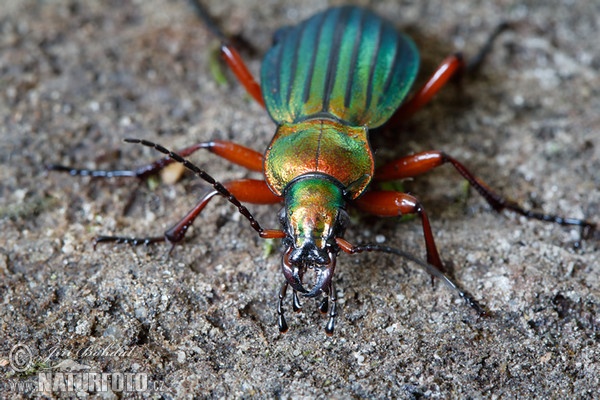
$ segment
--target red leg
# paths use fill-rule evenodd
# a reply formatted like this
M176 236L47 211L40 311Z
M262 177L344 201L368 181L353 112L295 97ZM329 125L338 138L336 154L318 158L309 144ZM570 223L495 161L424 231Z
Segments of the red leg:
M203 142L184 148L176 153L185 158L200 149L205 149L231 162L242 166L253 171L262 172L263 155L249 148L232 142L216 140L215 141ZM66 172L73 176L78 175L82 176L103 177L107 178L114 177L137 177L143 179L155 174L168 165L174 162L171 158L166 157L152 163L130 170L97 170L77 169L60 165L51 165L47 167L50 170Z
M454 76L465 68L465 64L460 54L455 54L446 58L440 65L429 79L409 100L402 104L387 124L393 126L398 124L411 116L429 102L438 91Z
M444 273L445 269L440 258L434 239L429 220L423 208L416 198L410 195L404 193L388 191L374 191L366 193L352 203L362 210L378 216L399 216L409 214L417 214L421 219L425 241L427 254L427 262L433 265Z
M197 0L191 1L198 16L212 33L221 40L221 53L226 62L231 70L250 95L260 104L264 107L264 101L262 97L262 92L260 86L252 75L238 52L228 41L228 39L225 35L219 28L202 3Z
M482 181L471 173L465 166L455 159L440 151L427 151L398 159L391 162L378 169L375 174L375 179L382 181L401 179L409 177L413 177L429 171L446 163L450 163L490 205L493 209L499 212L505 209L509 210L529 218L556 223L562 225L572 225L579 226L586 231L592 231L596 229L596 224L583 220L571 218L566 218L550 214L546 214L525 209L517 203L498 194L492 190Z
M188 229L194 221L214 196L220 193L215 190L212 190L206 194L186 216L166 231L163 236L138 238L133 237L111 236L101 236L95 239L94 246L98 243L103 242L107 242L128 243L133 245L148 244L167 241L174 245L183 239ZM256 204L275 204L281 202L283 199L273 194L264 181L248 179L225 182L223 186L232 195L241 202L246 202ZM283 236L283 232L276 230L262 230L260 233L262 238L275 238Z
M428 103L439 90L452 78L462 73L473 74L477 72L492 49L493 43L502 32L511 26L507 23L501 23L492 33L476 55L468 63L465 63L461 54L455 54L448 57L444 60L429 79L408 101L401 105L389 122L393 126L398 124L413 114Z
M265 106L260 86L248 69L243 60L235 48L225 43L221 44L221 53L230 68L237 78L247 91L261 106Z
M443 164L444 162L443 153L436 151L428 151L414 154L394 160L377 169L375 173L375 179L381 181L386 181L403 179L411 177L415 177L431 170Z

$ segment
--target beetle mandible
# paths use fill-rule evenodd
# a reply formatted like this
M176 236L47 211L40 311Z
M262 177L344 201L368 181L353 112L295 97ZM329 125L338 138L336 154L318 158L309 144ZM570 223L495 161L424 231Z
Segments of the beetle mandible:
M412 39L396 30L392 23L361 7L345 6L327 9L294 26L279 29L262 64L259 85L248 70L239 54L214 23L203 6L195 1L197 14L221 41L221 53L232 71L254 99L264 106L277 126L276 132L264 154L230 141L211 141L199 143L176 152L146 140L130 139L125 141L153 147L168 156L151 164L132 170L89 170L53 165L48 168L72 174L103 177L130 176L145 178L172 162L182 163L213 187L182 220L158 237L135 238L119 236L99 236L94 242L116 242L137 245L167 241L173 245L180 242L191 224L215 195L221 195L236 206L261 238L283 238L282 270L285 280L280 291L277 310L279 331L284 332L288 329L283 304L289 285L293 291L293 310L301 309L298 293L310 298L325 294L319 308L329 316L325 331L329 335L333 334L337 312L333 277L339 251L351 254L367 251L385 252L410 259L457 291L460 296L481 315L487 311L447 273L439 255L427 214L419 201L407 193L374 189L370 183L403 179L419 175L445 164L451 164L496 211L509 210L527 217L564 225L575 225L588 232L596 229L596 225L588 221L531 211L493 191L456 159L441 151L427 151L402 157L375 170L368 132L387 123L392 125L407 118L426 104L450 79L466 69L466 64L458 53L446 58L422 87L409 96L419 68L419 53ZM426 249L426 263L398 249L374 244L352 245L342 237L348 224L347 205L378 216L418 215L422 226ZM185 158L199 149L205 149L229 161L264 174L264 180L244 179L221 183ZM269 204L284 203L279 216L281 229L263 229L243 203ZM306 288L304 278L309 270L315 273L312 287Z

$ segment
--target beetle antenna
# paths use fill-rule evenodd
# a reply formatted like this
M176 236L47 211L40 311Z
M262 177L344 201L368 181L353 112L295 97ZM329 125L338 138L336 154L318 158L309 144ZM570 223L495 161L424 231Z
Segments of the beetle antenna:
M193 172L196 176L209 183L217 192L231 203L238 208L238 210L250 223L253 229L261 235L266 232L260 225L250 212L229 190L205 171L188 160L182 157L176 153L166 148L161 145L147 140L131 138L127 138L123 140L128 143L139 144L149 147L151 147L164 154Z
M366 252L379 252L397 255L418 265L435 278L438 278L442 281L449 287L458 293L461 298L481 316L488 316L489 312L486 307L480 304L473 296L460 286L458 282L435 266L405 251L395 248L373 244L352 245L343 239L337 238L336 240L341 249L345 252L351 254Z

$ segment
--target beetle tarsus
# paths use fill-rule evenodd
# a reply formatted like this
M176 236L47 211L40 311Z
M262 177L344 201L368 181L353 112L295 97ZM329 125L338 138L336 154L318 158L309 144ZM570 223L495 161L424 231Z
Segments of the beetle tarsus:
M440 279L450 288L456 291L462 299L481 316L489 315L487 308L479 303L471 294L466 291L449 275L434 265L424 261L416 257L411 254L399 249L375 244L369 244L353 245L341 238L337 238L337 243L343 251L349 254L353 254L365 252L380 252L397 255L410 261L420 266L434 278Z
M517 203L510 200L504 200L503 208L524 216L530 219L536 219L541 221L555 223L562 226L579 226L582 231L582 235L587 235L596 230L596 224L586 220L573 218L567 218L552 214L548 214L541 212L526 209L522 207Z
M462 289L456 289L459 290L459 296L472 308L482 317L486 317L490 316L490 312L486 307L482 305L471 295L467 292Z
M470 59L468 63L465 68L465 73L470 75L474 75L479 72L487 57L491 51L496 40L499 35L505 31L511 29L512 27L511 23L507 21L502 21L496 28L492 33L476 55Z
M156 237L150 237L140 238L134 237L112 236L99 236L94 239L93 246L95 251L97 244L101 243L112 242L119 244L129 244L133 246L138 246L142 245L147 246L154 243L163 242L166 240L164 236Z
M280 314L278 320L278 326L280 333L282 333L283 334L287 332L289 328L283 314Z
M299 312L302 310L302 306L300 302L299 297L296 291L294 289L292 297L293 301L292 303L293 311L295 312Z
M328 336L332 336L334 331L335 325L335 319L337 315L337 298L334 287L332 282L329 287L328 295L329 301L330 299L331 306L329 310L329 318L326 326L325 331Z
M126 177L143 177L143 172L136 170L101 170L83 169L79 169L57 164L47 165L46 168L49 171L54 171L67 173L72 176L97 177L103 178Z
M288 326L284 314L283 302L286 296L287 292L288 285L289 285L287 281L285 281L282 286L279 293L278 298L279 298L278 303L277 309L278 319L278 326L280 333L284 333L288 331ZM295 296L295 291L294 294Z
M319 310L322 314L327 314L329 307L329 300L328 296L324 296L318 306Z
M333 317L331 318L330 318L326 326L325 331L328 336L333 336L335 325L335 321Z

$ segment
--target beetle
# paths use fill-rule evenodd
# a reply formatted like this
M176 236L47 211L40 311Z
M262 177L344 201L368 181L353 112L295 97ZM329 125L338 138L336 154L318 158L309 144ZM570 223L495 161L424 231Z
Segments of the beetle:
M333 335L337 310L333 276L339 251L352 254L368 251L383 252L410 259L452 288L482 316L488 312L447 273L438 251L428 216L418 199L408 193L377 189L375 183L414 177L449 163L487 202L495 211L508 210L529 218L576 226L587 232L595 230L597 225L589 221L532 211L496 193L455 158L441 151L426 151L398 158L376 169L369 138L369 131L387 124L396 125L424 106L451 79L468 68L460 54L451 55L443 61L424 85L411 93L419 68L419 53L413 39L396 30L392 23L364 8L353 6L333 7L317 13L299 24L278 30L262 64L259 85L236 50L218 28L202 5L195 1L196 11L205 24L221 41L220 51L229 67L251 96L265 108L276 125L276 132L265 152L261 153L234 142L217 140L198 143L175 152L155 143L139 139L128 139L124 141L152 147L165 154L165 158L133 170L87 170L52 164L49 169L77 175L104 177L126 176L144 178L173 162L181 163L212 186L191 211L161 236L140 238L120 236L99 236L94 244L105 242L129 243L135 245L168 242L174 245L182 241L188 229L212 198L220 194L235 206L261 238L280 238L284 249L281 260L284 282L279 293L277 311L279 332L288 331L283 305L288 288L292 288L292 307L297 312L301 307L298 293L309 299L324 294L319 309L328 316L325 332ZM396 248L373 244L353 245L343 238L348 222L348 205L378 216L400 216L410 214L420 217L426 249L426 262ZM200 149L205 149L229 161L265 175L263 180L243 179L222 183L185 158ZM279 216L280 229L264 229L243 203L268 204L284 203ZM313 272L312 286L306 287L305 274ZM493 41L493 36L476 59L481 59Z

